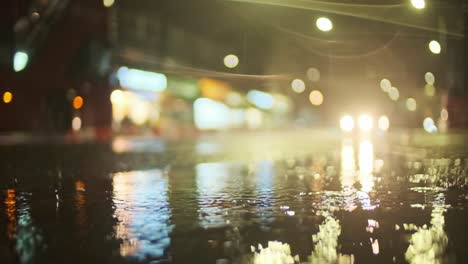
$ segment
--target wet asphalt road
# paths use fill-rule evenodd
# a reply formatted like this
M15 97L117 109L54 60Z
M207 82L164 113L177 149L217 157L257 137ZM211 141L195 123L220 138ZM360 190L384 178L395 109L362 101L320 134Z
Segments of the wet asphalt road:
M468 151L466 137L462 135L434 136L415 133L396 133L392 135L360 135L344 136L334 131L290 131L272 133L262 132L237 135L208 135L193 139L167 140L144 137L135 138L117 137L111 142L13 144L1 146L0 203L0 263L249 263L264 257L268 263L290 254L284 250L268 255L257 246L267 247L270 240L288 244L292 258L301 263L461 263L467 259L468 231Z

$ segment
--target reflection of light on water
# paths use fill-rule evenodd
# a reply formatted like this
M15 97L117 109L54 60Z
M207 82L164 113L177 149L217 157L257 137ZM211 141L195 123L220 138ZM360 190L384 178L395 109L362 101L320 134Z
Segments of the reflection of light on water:
M446 210L445 199L443 193L439 193L436 198L431 214L431 226L429 229L425 228L418 228L417 232L411 235L410 241L410 245L405 253L405 257L408 262L412 264L442 263L444 253L448 243L448 237L444 230L445 219L444 214Z
M338 238L341 233L341 227L338 220L334 219L333 216L329 215L328 213L324 213L325 219L323 223L319 227L319 232L311 237L314 244L314 248L312 253L310 257L309 256L310 263L333 263L337 262L338 258L337 248L338 246Z
M223 226L225 225L225 221L223 213L222 200L217 200L223 195L222 191L225 186L229 173L229 168L227 163L201 163L196 166L197 183L197 187L199 198L200 213L199 217L201 226L205 228L209 228Z
M86 204L85 195L85 184L83 181L79 180L75 182L75 192L76 190L75 197L75 206L77 210L77 220L78 224L81 227L85 226L86 216L86 212L85 208Z
M18 222L17 220L16 234L14 237L16 238L15 245L16 252L18 253L19 259L19 263L32 263L33 260L44 246L43 243L43 238L40 231L37 226L35 226L32 220L31 213L31 209L29 203L30 198L28 194L22 193L17 193L16 196L16 211Z
M11 189L7 189L7 196L4 202L6 206L6 211L8 219L7 232L8 239L13 239L16 231L16 195L15 190Z
M342 144L341 157L341 184L343 189L347 188L351 188L354 184L355 180L354 178L356 170L355 157L354 153L354 149L351 143L346 143L346 142Z
M251 248L252 252L254 252L254 259L253 263L256 264L272 264L270 263L292 264L299 261L299 256L292 257L290 248L289 244L276 241L269 241L267 247L264 249L260 243L258 246L259 253L252 245Z
M362 191L367 193L371 191L374 185L372 172L373 172L374 155L373 150L373 144L369 141L364 141L360 143L359 150L359 177L362 188Z
M171 213L168 206L167 195L167 184L162 172L159 170L150 170L146 171L137 171L122 173L118 173L113 176L113 201L115 205L115 216L119 222L115 225L116 238L121 240L120 253L123 256L134 256L140 258L144 258L148 256L155 257L163 257L165 249L169 246L170 241L169 234L171 231L169 220Z
M270 210L273 206L273 195L272 188L273 190L274 167L274 162L271 160L260 160L256 165L255 175L256 177L256 188L260 202L260 207L257 211L260 216L261 222L262 227L266 227L265 225L272 223L274 219L273 212ZM294 216L296 212L289 210L285 213L290 216Z

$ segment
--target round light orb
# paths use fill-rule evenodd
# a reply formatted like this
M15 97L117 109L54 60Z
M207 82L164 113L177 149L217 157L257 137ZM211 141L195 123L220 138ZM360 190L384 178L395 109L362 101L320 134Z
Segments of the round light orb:
M13 94L11 92L7 91L3 93L3 102L6 104L10 103L13 99Z
M383 78L385 79L382 79L380 83L380 88L381 86L382 91L386 92L390 92L389 91L392 86L391 87L391 82L387 79Z
M413 98L408 98L406 101L406 106L409 111L415 111L417 107L417 104L415 99Z
M323 95L320 91L316 90L313 90L309 95L309 99L312 105L318 106L322 104L324 99Z
M366 115L361 115L359 118L359 128L364 131L369 131L371 130L373 126L373 122L371 117L370 116L365 114Z
M395 87L391 87L388 93L391 100L396 101L399 99L399 90Z
M389 129L390 123L389 119L388 117L384 115L385 116L381 116L378 121L378 125L379 129L383 131L387 131Z
M437 127L436 127L434 122L432 118L428 117L426 117L423 121L423 127L425 131L429 133L433 133L437 132Z
M427 84L425 86L425 92L426 96L431 97L435 95L435 87L433 85Z
M433 73L429 72L428 72L426 73L425 74L425 80L427 84L434 85L435 81L435 77Z
M108 8L112 6L114 4L114 0L103 0L103 5Z
M238 66L239 62L239 58L235 55L233 54L229 54L224 57L224 65L228 68L234 68Z
M316 68L309 68L307 71L307 76L309 80L315 82L320 80L320 71Z
M429 50L434 54L440 54L441 52L441 46L439 42L435 40L431 40L433 41L430 41L428 45L429 45Z
M331 31L333 28L333 24L331 20L326 17L321 17L316 20L316 25L319 30L326 32Z
M353 118L349 115L344 115L340 120L340 127L343 131L347 132L351 132L354 128L354 122Z
M419 9L424 9L425 7L425 0L411 0L411 3L414 8Z
M449 116L448 110L444 108L443 110L442 108L440 115L440 119L444 121L447 121Z
M294 79L291 83L291 87L294 92L298 93L302 93L305 89L306 88L305 85L304 81L300 79Z

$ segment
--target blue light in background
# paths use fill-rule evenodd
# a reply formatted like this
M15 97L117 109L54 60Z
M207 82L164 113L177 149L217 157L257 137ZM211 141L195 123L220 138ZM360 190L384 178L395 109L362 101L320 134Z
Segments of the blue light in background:
M167 78L164 74L134 69L130 69L126 67L120 67L117 72L117 77L120 81L120 85L125 88L137 90L142 90L156 92L160 92L165 90L167 86Z
M253 104L259 108L264 109L272 109L274 104L274 99L272 95L268 93L259 91L257 90L252 90L247 93L247 99Z
M15 72L17 72L21 71L26 68L26 67L28 63L29 57L27 53L23 51L18 51L14 54L13 63L13 67Z

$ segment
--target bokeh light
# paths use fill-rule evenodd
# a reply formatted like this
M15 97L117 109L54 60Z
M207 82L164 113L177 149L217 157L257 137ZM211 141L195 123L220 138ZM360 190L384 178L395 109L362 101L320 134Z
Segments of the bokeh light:
M380 88L381 86L382 91L386 92L390 92L389 91L392 86L391 87L391 82L387 79L383 78L385 79L382 79L380 83Z
M331 20L325 17L321 17L316 20L316 25L318 29L322 31L327 32L333 29L333 25L331 21Z
M429 42L429 47L430 51L434 54L440 54L441 52L441 46L439 42L435 40L433 40Z
M129 115L130 119L137 125L142 125L146 123L148 121L150 112L150 107L149 103L145 102L138 102L140 103L134 105L130 110Z
M28 63L29 57L27 53L23 51L18 51L14 54L13 61L13 67L15 72L17 72L21 71L26 68L26 67Z
M441 120L446 121L448 120L449 114L447 109L443 108L440 113L440 116Z
M124 101L124 94L122 90L118 90L118 89L112 92L110 96L110 101L111 99L112 104L118 104Z
M389 129L390 123L389 118L386 116L384 115L380 117L378 121L378 125L379 129L383 131L387 131Z
M369 131L371 130L373 126L373 122L371 117L369 115L365 114L359 117L359 126L361 130L365 131Z
M74 117L72 120L72 129L75 131L79 131L81 129L82 125L82 121L80 117Z
M435 88L434 86L430 84L426 84L425 87L425 92L426 96L431 97L435 95Z
M103 5L106 7L110 7L114 4L114 0L103 0Z
M399 99L399 90L395 87L391 87L388 93L391 100L396 101Z
M408 98L406 101L406 106L409 111L415 111L417 107L417 104L415 99L413 98Z
M13 99L13 94L11 92L7 91L3 93L3 102L7 104L11 102Z
M78 110L78 109L82 108L84 101L82 97L80 96L75 96L73 100L73 108Z
M228 68L236 68L239 63L239 59L236 55L232 54L231 54L224 56L224 65Z
M426 117L423 121L423 127L425 131L429 133L433 133L437 132L437 127L436 127L433 119L429 117Z
M425 80L427 84L434 85L435 81L435 77L433 73L429 72L428 72L426 73L425 74Z
M354 122L353 118L349 115L344 115L340 120L340 128L344 131L349 132L353 130L354 128Z
M298 93L302 93L305 89L305 84L303 80L299 79L294 79L291 83L291 87L294 92Z
M424 9L425 7L425 0L411 0L411 3L414 8L419 9Z
M324 99L323 95L320 91L316 90L313 90L309 95L309 99L312 105L318 106L322 104Z
M259 108L264 109L270 109L273 107L274 103L274 97L270 94L269 93L256 90L252 90L247 93L247 98L249 102L250 102Z
M307 71L307 76L309 80L315 82L320 80L320 71L316 68L309 68Z

